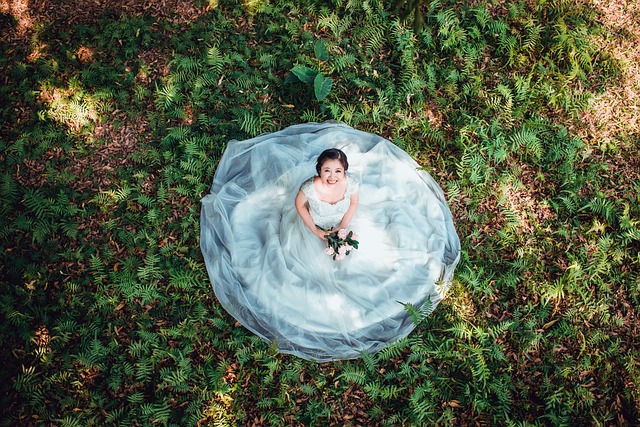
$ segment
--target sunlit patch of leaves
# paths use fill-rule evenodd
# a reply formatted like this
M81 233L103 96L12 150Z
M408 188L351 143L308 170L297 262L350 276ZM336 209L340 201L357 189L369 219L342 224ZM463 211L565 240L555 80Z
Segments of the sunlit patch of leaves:
M23 57L0 60L11 84L0 89L16 108L2 107L2 117L14 119L15 129L0 127L0 208L2 345L5 424L19 424L28 419L59 425L450 425L589 425L594 421L625 424L638 418L640 345L638 341L640 207L637 182L623 194L612 189L606 158L572 133L574 119L590 104L593 80L612 84L591 39L600 29L587 11L570 1L462 5L446 0L410 4L423 20L419 32L379 1L358 0L333 4L270 2L218 5L207 18L182 28L152 16L130 17L105 15L96 27L71 26L65 34L43 27L39 34L61 41L34 64ZM281 354L241 327L216 302L199 250L199 198L206 194L226 143L301 122L335 119L387 137L413 155L445 188L462 240L462 259L448 297L431 314L430 307L408 307L417 324L416 331L379 351L356 360L319 365ZM145 137L128 138L127 162L107 162L94 145L116 143L131 122ZM166 69L148 78L152 49ZM95 178L95 185L71 185L81 179ZM78 52L91 52L91 62L78 58ZM68 170L72 160L89 168Z

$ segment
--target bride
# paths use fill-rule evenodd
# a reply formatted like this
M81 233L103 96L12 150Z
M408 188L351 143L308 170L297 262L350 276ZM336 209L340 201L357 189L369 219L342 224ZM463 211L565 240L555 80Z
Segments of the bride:
M347 179L346 174L348 163L345 153L338 149L332 148L322 152L318 158L316 165L316 171L318 175L304 182L295 199L295 207L306 226L315 234L323 240L327 240L327 230L334 231L347 228L356 210L358 201L358 184L352 179Z
M410 156L385 139L335 122L297 125L245 141L231 141L218 165L211 193L202 199L201 225L201 247L213 289L222 306L243 325L266 341L277 343L280 351L320 362L356 358L364 351L374 352L410 333L415 328L405 305L432 310L442 298L451 282L460 246L451 215L439 186ZM358 234L359 247L341 260L325 255L327 233L347 228Z

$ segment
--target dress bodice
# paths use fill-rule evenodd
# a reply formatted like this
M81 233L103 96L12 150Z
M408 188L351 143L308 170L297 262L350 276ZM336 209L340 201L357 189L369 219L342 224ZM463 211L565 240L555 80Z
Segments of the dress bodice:
M356 180L348 176L347 179L347 187L343 198L339 201L335 203L329 203L319 199L314 186L314 177L310 178L303 183L300 190L304 193L308 200L311 217L315 224L319 227L325 229L330 229L338 225L349 208L351 196L358 191L359 185Z

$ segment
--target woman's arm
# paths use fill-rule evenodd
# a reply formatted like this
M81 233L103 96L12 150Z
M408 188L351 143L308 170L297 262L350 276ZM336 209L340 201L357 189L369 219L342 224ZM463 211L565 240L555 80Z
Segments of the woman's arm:
M350 205L348 209L345 213L340 223L335 230L343 229L347 229L350 222L357 209L359 192L356 192L351 195L350 200Z
M308 200L307 196L303 193L300 189L295 199L295 205L296 209L304 223L315 235L322 239L326 241L326 233L322 230L317 228L311 217L310 213L306 204Z

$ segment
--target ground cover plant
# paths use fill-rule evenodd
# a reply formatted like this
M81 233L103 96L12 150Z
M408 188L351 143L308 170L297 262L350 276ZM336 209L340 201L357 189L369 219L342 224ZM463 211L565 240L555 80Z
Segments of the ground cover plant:
M640 306L640 172L638 131L640 4L635 0L605 5L598 1L538 0L516 2L436 0L421 2L418 29L413 15L379 0L164 1L36 2L1 0L0 5L0 100L0 284L1 425L98 426L350 426L494 425L517 426L634 426L640 418L640 343L637 312ZM416 332L377 354L352 361L318 364L282 355L235 323L215 300L199 249L199 200L208 190L225 143L302 122L334 119L387 137L411 154L441 184L452 207L462 245L462 259L449 296L428 318L416 313Z

